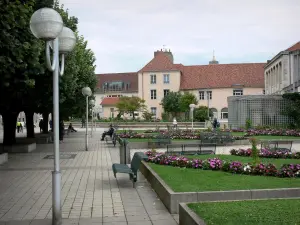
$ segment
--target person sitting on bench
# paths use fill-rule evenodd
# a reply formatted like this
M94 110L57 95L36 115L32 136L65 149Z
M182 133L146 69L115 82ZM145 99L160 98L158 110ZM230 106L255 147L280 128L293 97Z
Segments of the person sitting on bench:
M111 137L114 132L114 127L113 129L112 125L111 123L109 130L103 133L102 136L101 141L104 141L105 136L108 135Z
M68 133L71 132L77 132L77 129L76 131L72 125L72 123L70 123L68 127Z

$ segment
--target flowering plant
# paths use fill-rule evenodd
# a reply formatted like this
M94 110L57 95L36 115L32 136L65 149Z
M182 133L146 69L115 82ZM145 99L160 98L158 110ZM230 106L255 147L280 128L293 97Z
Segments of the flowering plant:
M300 152L297 152L293 153L287 150L280 150L272 151L268 149L261 149L258 153L259 157L264 158L285 158L296 159L300 159ZM247 157L251 156L252 152L252 149L241 149L235 150L237 149L232 149L230 152L231 155L241 156L245 156Z

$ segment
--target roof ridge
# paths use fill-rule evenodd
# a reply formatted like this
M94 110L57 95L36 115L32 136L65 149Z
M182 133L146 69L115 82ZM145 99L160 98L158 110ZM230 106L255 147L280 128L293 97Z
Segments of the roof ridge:
M284 51L294 51L293 48L297 46L299 44L300 45L300 41L297 42L289 47L290 48L288 48ZM300 50L300 46L299 47Z

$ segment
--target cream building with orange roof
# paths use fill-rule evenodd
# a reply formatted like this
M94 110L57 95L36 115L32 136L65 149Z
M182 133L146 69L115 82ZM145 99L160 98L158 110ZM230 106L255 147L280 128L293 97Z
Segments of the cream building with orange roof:
M222 121L226 122L228 117L227 97L237 95L255 95L264 93L264 69L265 63L220 64L214 59L207 65L186 66L174 62L173 53L169 50L159 50L154 52L154 56L152 60L145 65L142 69L137 72L120 74L98 74L98 91L96 94L96 100L102 105L103 111L102 116L107 118L112 116L112 111L117 112L115 105L107 105L108 98L116 98L114 104L118 101L118 97L123 96L138 96L145 100L148 110L156 115L156 118L161 118L163 111L161 104L163 97L171 91L176 92L193 92L199 101L198 105L208 106L213 112L215 117ZM110 89L105 88L104 83L110 87L115 87ZM138 116L142 116L140 112Z

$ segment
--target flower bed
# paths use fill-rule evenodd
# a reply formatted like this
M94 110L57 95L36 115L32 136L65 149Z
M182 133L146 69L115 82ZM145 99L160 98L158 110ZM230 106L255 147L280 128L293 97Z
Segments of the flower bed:
M300 137L300 131L296 130L280 129L251 129L246 132L245 136L253 136L264 135L281 136L289 136Z
M134 131L120 133L117 135L121 138L126 138L145 139L154 139L158 136L162 136L161 135L170 137L170 139L176 139L195 140L200 140L200 138L201 132L193 132L190 130L178 130L176 131L160 131L159 130L160 134L152 134L148 131L144 133L132 132ZM233 136L232 139L233 140L242 140L246 139L246 138L242 136L238 137ZM210 138L214 138L215 133L212 133L210 137Z
M300 152L292 153L287 150L283 150L271 151L267 149L261 149L259 153L259 157L266 158L283 158L296 159L300 159ZM241 149L235 150L237 149L232 149L230 152L231 155L242 156L250 157L252 153L252 149Z
M205 160L197 159L191 159L184 157L180 156L169 156L162 153L156 153L152 151L145 152L149 157L148 162L157 164L177 167L181 167L197 169L210 170L220 170L231 173L236 174L259 175L267 176L286 177L300 177L300 164L285 164L278 168L273 164L263 164L253 165L249 163L243 163L236 161L227 161L216 158L210 158Z

